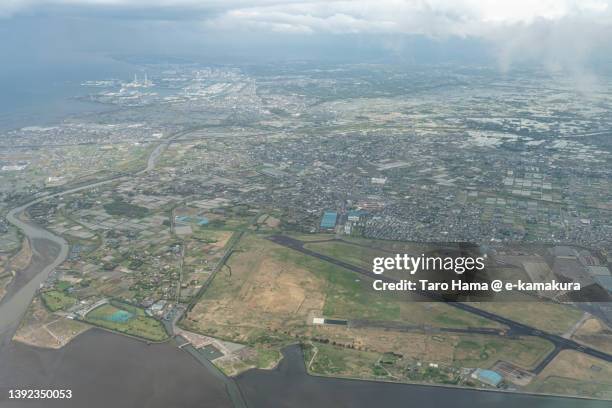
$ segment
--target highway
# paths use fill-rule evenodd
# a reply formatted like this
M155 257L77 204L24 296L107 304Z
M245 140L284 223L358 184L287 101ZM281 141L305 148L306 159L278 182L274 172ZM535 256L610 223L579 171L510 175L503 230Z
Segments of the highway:
M608 362L612 362L612 355L608 354L604 352L581 344L569 339L537 329L533 327L476 307L466 303L454 302L449 301L441 296L434 293L417 290L416 293L433 301L441 301L451 306L459 309L502 324L509 328L509 335L538 337L550 341L555 347L554 351L549 354L533 371L537 374L562 350L574 350L603 360ZM378 279L390 283L397 283L399 280L382 275L377 275L369 271L338 259L304 248L304 242L298 240L284 235L275 235L267 238L271 241L302 253L328 262L368 277L372 279Z

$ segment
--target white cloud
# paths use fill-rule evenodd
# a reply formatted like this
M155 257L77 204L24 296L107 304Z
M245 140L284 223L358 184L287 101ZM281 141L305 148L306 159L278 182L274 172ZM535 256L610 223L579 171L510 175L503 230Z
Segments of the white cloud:
M612 0L310 0L123 0L0 0L0 16L8 17L31 11L54 12L60 14L67 9L86 9L90 16L98 10L112 9L120 13L124 10L132 18L180 19L201 20L201 27L213 33L226 32L241 34L268 32L304 35L357 33L375 36L383 33L387 42L390 36L421 35L444 40L450 37L473 38L489 41L498 51L500 62L505 65L517 60L542 59L549 65L578 66L601 46L608 47L607 41L612 37Z
M458 35L463 36L481 36L496 28L511 25L530 25L540 21L556 21L575 18L585 18L610 23L612 0L387 0L315 0L309 1L287 0L84 0L1 0L0 13L6 16L23 11L60 6L109 7L149 10L178 8L192 11L213 10L218 12L208 23L215 27L227 26L295 32L329 32L333 33L374 32L384 32L414 34L425 34L433 36Z

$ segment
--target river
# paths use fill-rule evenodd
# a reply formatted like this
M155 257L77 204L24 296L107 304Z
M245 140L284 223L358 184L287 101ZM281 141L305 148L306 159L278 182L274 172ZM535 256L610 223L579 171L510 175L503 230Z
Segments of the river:
M78 337L62 349L58 350L41 349L11 342L5 346L0 354L0 408L21 407L104 408L115 407L178 408L182 407L221 408L230 408L231 404L223 383L188 354L170 343L148 345L143 342L97 329L92 329ZM57 400L53 401L39 400L17 401L8 399L8 388L27 389L71 389L74 397L70 400Z
M0 407L118 407L176 408L207 407L222 408L232 406L226 390L226 382L172 343L149 345L143 342L97 329L93 329L81 335L60 350L46 350L15 343L10 339L36 291L51 271L67 258L68 246L65 240L18 217L28 206L44 198L39 199L8 212L7 219L22 230L29 238L34 252L33 263L12 283L7 295L0 303ZM567 408L591 408L610 407L609 402L438 387L326 378L311 376L306 373L299 346L292 346L284 350L285 357L276 370L251 370L239 376L236 381L248 407L255 408L288 407L296 408L381 407L414 406L424 408L445 406L477 408L494 406L500 408L521 406ZM70 400L20 402L8 399L8 389L72 389L74 398ZM164 142L154 149L144 171L150 171L168 143ZM72 189L55 195L62 195L111 182L107 180Z

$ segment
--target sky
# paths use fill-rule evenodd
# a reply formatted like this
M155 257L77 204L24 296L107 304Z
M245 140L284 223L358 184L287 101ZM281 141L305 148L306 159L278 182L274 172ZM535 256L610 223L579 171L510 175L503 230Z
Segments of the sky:
M39 64L59 64L85 61L94 64L113 54L193 56L214 60L237 58L245 60L319 59L369 62L390 59L408 62L491 62L504 71L520 64L537 64L553 70L585 72L596 62L607 61L612 52L612 0L359 0L345 1L323 0L306 1L254 0L0 0L0 51L6 58L0 73L19 73L24 67Z

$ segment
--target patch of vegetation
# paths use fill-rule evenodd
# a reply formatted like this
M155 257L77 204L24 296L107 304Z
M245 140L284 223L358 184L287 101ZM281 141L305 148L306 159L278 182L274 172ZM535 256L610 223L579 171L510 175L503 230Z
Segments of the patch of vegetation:
M77 299L73 297L67 295L63 292L56 290L52 290L41 293L41 298L44 304L49 310L53 312L66 309L72 306L76 303Z
M470 338L462 338L457 344L455 348L454 361L460 366L490 367L498 360L504 360L512 362L526 369L533 367L546 355L551 351L554 346L546 340L534 337L526 337L518 339L501 339L482 336L480 337L474 336Z
M149 209L136 205L129 203L119 199L115 199L110 203L104 204L104 208L106 212L110 215L123 216L130 218L143 218L149 214Z
M72 287L72 283L71 283L67 281L59 281L55 284L55 288L60 291L64 291L71 287Z
M257 354L257 358L255 363L256 367L264 369L273 367L276 363L280 360L281 354L278 350L270 348L260 348L262 347L256 349Z
M375 370L381 376L389 374L379 363L380 354L374 352L358 351L326 344L318 343L314 345L308 345L304 346L304 353L305 363L309 371L314 374L330 376L340 376L358 378L372 378Z

